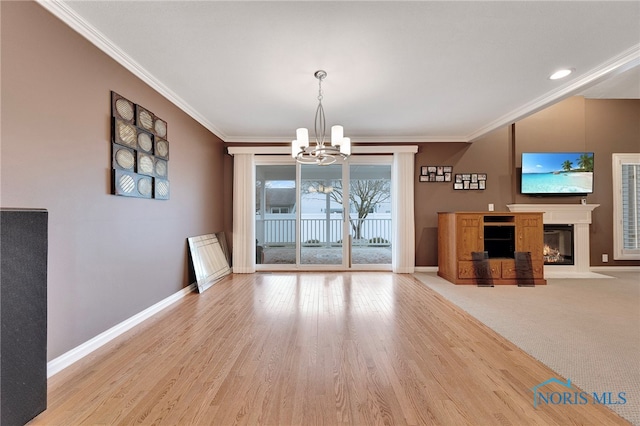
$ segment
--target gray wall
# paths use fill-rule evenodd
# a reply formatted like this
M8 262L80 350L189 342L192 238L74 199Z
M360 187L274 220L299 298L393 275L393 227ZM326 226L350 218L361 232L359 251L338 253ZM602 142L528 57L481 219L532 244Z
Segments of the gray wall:
M229 200L231 181L225 181L225 155L222 141L36 3L2 1L1 6L2 101L1 156L1 207L43 208L49 210L48 296L49 300L48 359L53 359L176 292L188 285L186 237L224 230L231 214L230 204L221 202L223 198ZM171 184L171 199L167 201L135 199L110 195L111 144L110 139L110 94L112 90L145 107L167 121L170 146L169 177Z

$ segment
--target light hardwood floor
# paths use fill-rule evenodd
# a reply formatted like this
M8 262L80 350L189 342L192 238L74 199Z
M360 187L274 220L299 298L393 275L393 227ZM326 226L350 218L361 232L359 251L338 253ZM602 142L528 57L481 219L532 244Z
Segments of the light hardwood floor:
M380 272L345 273L265 273L229 276L202 294L192 293L155 317L49 379L48 409L29 424L38 425L124 424L205 425L260 424L283 425L368 425L381 424L504 425L629 424L602 405L533 405L532 387L550 378L559 376L410 276Z

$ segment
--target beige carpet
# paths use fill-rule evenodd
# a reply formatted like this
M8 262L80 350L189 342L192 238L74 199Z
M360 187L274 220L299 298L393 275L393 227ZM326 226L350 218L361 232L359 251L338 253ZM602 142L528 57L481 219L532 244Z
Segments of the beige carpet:
M548 279L548 286L525 287L509 286L483 287L455 285L439 277L434 273L415 273L415 277L513 343L586 392L612 392L616 395L620 392L626 392L626 405L608 405L617 413L635 425L640 425L640 272L607 272L607 279Z

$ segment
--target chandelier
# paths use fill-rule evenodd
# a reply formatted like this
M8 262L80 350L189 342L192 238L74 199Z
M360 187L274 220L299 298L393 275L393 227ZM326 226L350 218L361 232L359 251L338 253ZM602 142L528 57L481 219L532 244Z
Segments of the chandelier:
M343 127L339 125L335 125L331 127L331 144L325 144L326 127L325 116L322 101L323 97L322 86L322 82L327 75L326 71L318 70L313 74L319 80L318 101L318 105L315 116L315 146L311 146L309 142L309 133L307 128L298 128L296 131L296 140L292 140L292 156L298 162L304 164L329 165L333 163L339 158L347 159L351 153L351 143L350 138L343 136Z

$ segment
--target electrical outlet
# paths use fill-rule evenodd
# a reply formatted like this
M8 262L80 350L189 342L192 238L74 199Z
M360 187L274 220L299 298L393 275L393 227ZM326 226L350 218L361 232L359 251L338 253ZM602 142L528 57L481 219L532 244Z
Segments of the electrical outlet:
M608 254L602 254L602 261L603 263L607 263L608 261Z

